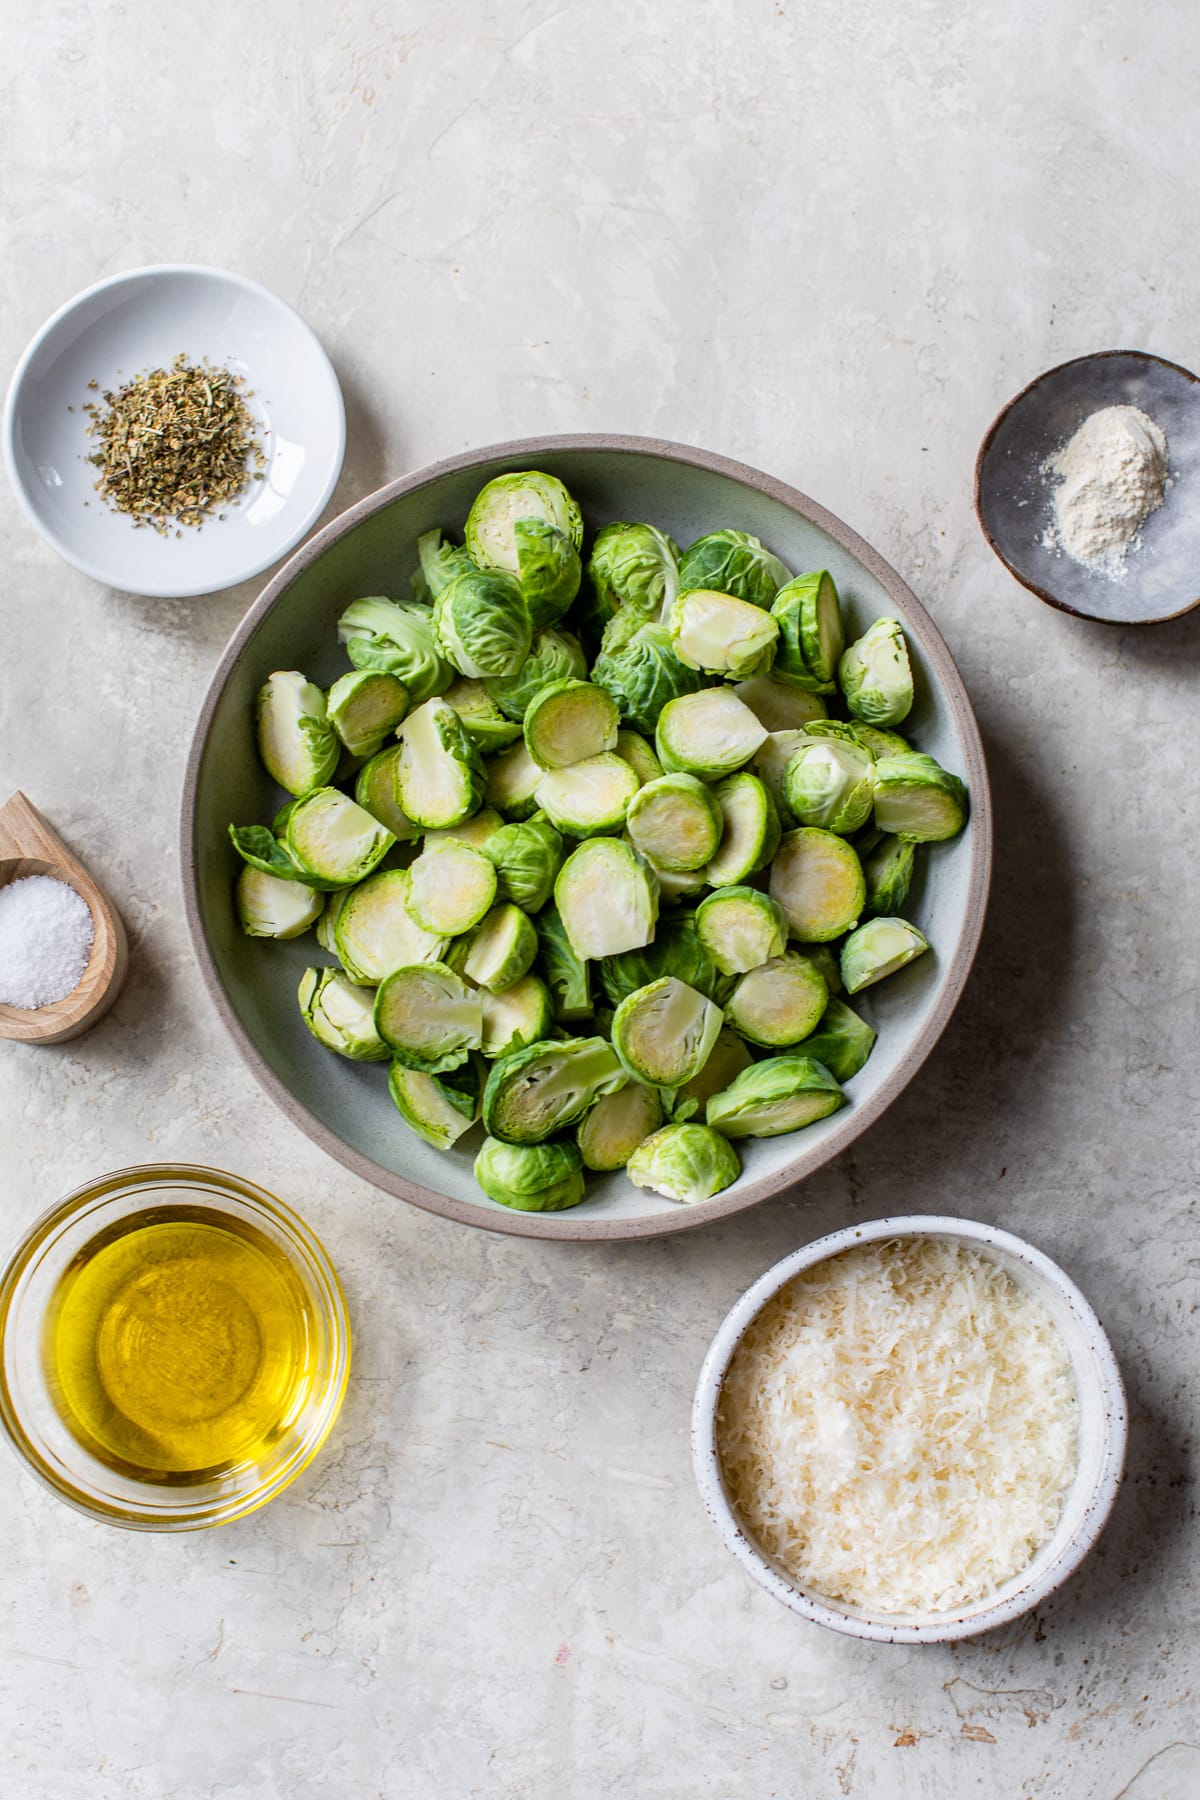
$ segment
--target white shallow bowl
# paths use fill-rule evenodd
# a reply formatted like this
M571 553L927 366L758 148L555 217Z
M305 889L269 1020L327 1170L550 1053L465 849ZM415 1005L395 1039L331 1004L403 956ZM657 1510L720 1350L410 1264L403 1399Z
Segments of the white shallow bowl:
M345 410L334 369L314 334L292 309L261 286L240 276L203 266L163 265L134 270L106 279L69 300L37 333L18 365L9 390L4 419L5 458L16 498L36 530L74 567L111 587L147 596L184 597L218 591L260 573L294 547L320 517L340 474L345 446ZM97 494L84 406L143 371L168 366L179 352L229 368L246 378L249 408L260 426L267 469L223 519L163 536L108 507Z
M910 1215L856 1225L828 1235L792 1253L763 1274L732 1308L715 1336L700 1373L692 1413L693 1464L703 1504L727 1548L765 1590L808 1620L856 1637L898 1643L945 1642L969 1637L1006 1624L1037 1606L1075 1571L1098 1537L1113 1507L1123 1470L1127 1436L1127 1406L1122 1377L1108 1338L1091 1306L1065 1272L1035 1247L1000 1229L953 1217ZM716 1440L716 1413L724 1377L737 1344L762 1307L793 1277L822 1261L865 1242L908 1237L933 1237L956 1241L995 1259L1025 1291L1041 1302L1068 1346L1079 1400L1079 1461L1056 1530L1027 1566L993 1594L960 1612L877 1614L809 1594L749 1537L730 1501L721 1470Z

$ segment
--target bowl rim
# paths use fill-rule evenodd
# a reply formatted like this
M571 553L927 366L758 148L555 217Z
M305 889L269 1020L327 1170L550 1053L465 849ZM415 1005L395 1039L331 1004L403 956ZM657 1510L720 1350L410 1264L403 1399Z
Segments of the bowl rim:
M258 575L290 553L321 516L334 491L343 466L346 441L345 401L332 360L311 327L290 304L257 280L207 263L171 263L140 265L103 278L76 292L50 315L31 337L15 368L7 389L0 429L9 484L21 512L40 537L71 566L110 589L146 597L182 599L224 591ZM256 553L237 574L214 590L210 582L159 583L152 587L134 585L93 560L70 549L33 507L16 452L17 405L32 361L51 333L80 306L109 289L142 284L148 277L204 276L246 291L291 318L329 379L335 447L330 473L320 495L281 543L276 544L265 557Z
M693 1398L690 1429L693 1470L702 1504L726 1548L759 1585L793 1611L816 1624L854 1637L889 1643L944 1643L971 1637L1006 1624L1036 1607L1074 1573L1099 1537L1111 1513L1123 1475L1128 1433L1128 1404L1123 1378L1109 1339L1093 1307L1069 1275L1039 1248L1002 1228L957 1216L916 1214L891 1216L844 1227L799 1247L766 1270L734 1303L718 1328L702 1363ZM733 1352L753 1318L794 1275L857 1245L891 1237L946 1236L983 1249L999 1249L1021 1262L1058 1290L1081 1325L1104 1405L1103 1451L1097 1481L1076 1530L1036 1579L1007 1598L961 1615L929 1615L929 1623L899 1623L894 1619L851 1616L807 1594L774 1566L745 1530L727 1496L716 1445L716 1413L721 1386Z
M0 1435L30 1474L59 1499L94 1522L130 1530L170 1534L211 1529L248 1516L284 1492L320 1453L336 1424L346 1396L353 1351L353 1335L344 1290L330 1255L312 1227L286 1202L247 1177L207 1165L168 1160L127 1166L88 1179L61 1196L30 1222L0 1268ZM197 1191L202 1203L234 1199L267 1216L288 1241L289 1256L303 1255L317 1276L336 1351L320 1413L307 1439L290 1460L250 1492L198 1510L156 1513L94 1501L41 1455L32 1440L9 1387L5 1347L14 1301L30 1264L82 1213L169 1181Z
M187 922L203 983L242 1059L274 1103L320 1147L362 1179L431 1213L499 1234L578 1241L648 1238L707 1225L785 1191L827 1164L877 1120L915 1076L943 1032L959 1000L977 952L985 918L992 862L992 808L982 741L966 688L937 625L895 570L849 526L799 490L755 468L716 453L662 439L627 434L587 433L551 435L504 441L457 454L394 480L361 499L308 540L270 580L235 630L216 667L199 714L185 770L181 812L180 869ZM800 1152L787 1169L725 1192L698 1206L682 1206L644 1217L575 1219L571 1212L532 1213L480 1207L433 1191L388 1170L340 1138L297 1100L253 1043L227 993L205 935L200 911L197 802L201 772L222 693L262 620L293 581L343 535L394 500L473 467L500 461L535 467L542 457L583 452L650 456L719 474L767 495L816 525L857 558L919 626L923 649L943 689L965 749L964 776L972 793L971 852L962 931L935 1001L907 1057L870 1098L844 1110L844 1121L818 1149Z
M1183 365L1150 352L1133 349L1110 349L1074 357L1043 371L1028 382L999 409L985 433L975 457L973 481L973 504L975 515L988 546L1017 582L1045 603L1068 616L1114 628L1149 626L1167 623L1185 616L1200 606L1200 595L1175 611L1138 619L1121 619L1082 611L1062 600L1019 571L1011 562L993 535L982 501L983 470L997 433L1007 416L1043 383L1080 364L1101 362L1111 358L1125 357L1159 365L1181 375L1193 384L1200 385L1200 376Z

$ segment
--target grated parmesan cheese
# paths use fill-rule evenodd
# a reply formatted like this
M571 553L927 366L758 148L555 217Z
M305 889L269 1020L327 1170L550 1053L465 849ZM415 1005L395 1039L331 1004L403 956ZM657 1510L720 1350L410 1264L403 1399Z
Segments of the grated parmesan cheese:
M801 1273L766 1304L738 1343L723 1384L717 1415L718 1447L731 1500L750 1534L805 1590L876 1613L944 1611L978 1602L1026 1566L1057 1524L1077 1461L1077 1396L1067 1347L1044 1309L993 1259L952 1241L929 1237L862 1244Z

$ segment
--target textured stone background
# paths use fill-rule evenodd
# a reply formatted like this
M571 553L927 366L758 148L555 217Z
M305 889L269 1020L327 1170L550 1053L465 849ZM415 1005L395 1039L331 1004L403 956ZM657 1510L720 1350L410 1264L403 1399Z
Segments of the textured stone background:
M1198 1792L1197 1583L1192 1494L1197 1369L1195 728L1200 617L1140 633L1071 623L1016 587L983 545L970 510L971 459L996 406L1042 367L1087 350L1128 344L1197 365L1194 17L1172 1L1023 0L989 11L939 0L661 0L657 6L518 0L184 7L10 0L3 29L1 359L9 367L46 313L95 277L149 260L205 260L260 278L300 308L329 347L347 393L351 444L335 507L434 457L515 434L595 428L660 433L734 454L794 482L840 513L888 555L931 607L963 669L989 745L999 811L998 874L982 959L957 1018L921 1078L853 1153L805 1189L721 1228L651 1244L583 1249L494 1238L423 1217L346 1176L273 1111L236 1059L200 989L185 936L173 845L190 726L219 650L253 593L165 604L98 590L35 540L5 494L0 789L24 786L118 897L133 934L133 974L115 1014L77 1047L0 1050L0 1227L7 1242L66 1187L106 1169L166 1155L233 1166L299 1205L333 1249L359 1329L353 1390L332 1446L283 1501L235 1528L181 1540L123 1535L78 1519L0 1456L0 1785L7 1800L317 1800L404 1796L913 1799L951 1794L1178 1800ZM686 1453L687 1404L704 1345L735 1295L777 1255L846 1219L912 1208L960 1210L1029 1235L1078 1278L1111 1330L1132 1391L1131 1465L1112 1528L1084 1571L1034 1619L971 1645L913 1650L858 1644L795 1620L742 1577L699 1512Z

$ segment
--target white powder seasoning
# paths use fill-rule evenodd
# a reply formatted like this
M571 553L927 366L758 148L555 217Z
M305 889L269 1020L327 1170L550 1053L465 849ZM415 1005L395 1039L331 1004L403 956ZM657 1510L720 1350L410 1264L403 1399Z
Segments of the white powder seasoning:
M1094 411L1068 440L1042 465L1042 472L1058 482L1053 495L1055 520L1042 540L1046 548L1061 551L1092 572L1117 581L1125 578L1127 554L1141 546L1141 530L1147 518L1161 505L1169 486L1167 438L1157 424L1137 407L1119 404Z
M64 998L77 987L85 971L94 937L94 923L88 903L68 884L48 876L36 875L18 879L0 888L0 1003L32 1011Z

